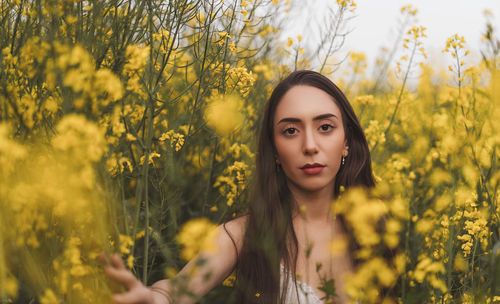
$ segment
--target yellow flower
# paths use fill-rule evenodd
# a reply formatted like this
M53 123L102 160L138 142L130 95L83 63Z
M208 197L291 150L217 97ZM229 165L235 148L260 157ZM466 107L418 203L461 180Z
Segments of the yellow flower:
M124 71L129 74L139 70L143 69L146 64L149 57L150 49L149 47L145 47L137 45L128 45L126 51L126 58L128 59L124 67Z
M15 168L14 161L23 159L28 156L28 152L25 147L20 144L14 140L9 137L11 130L7 124L2 123L0 126L0 173L9 171Z
M374 97L373 95L361 95L357 96L354 103L356 104L358 103L362 105L373 105L375 104Z
M337 3L344 8L348 8L349 10L349 11L353 12L355 9L357 5L353 0L337 0Z
M455 271L459 271L464 272L467 270L467 263L464 259L460 254L457 254L454 261L453 268Z
M184 224L176 238L178 243L182 246L181 255L183 259L187 261L193 259L199 252L212 252L216 250L215 239L218 233L217 226L205 218L200 218L191 220Z
M83 291L83 285L79 282L74 284L73 283L72 289L77 291L79 292Z
M144 228L143 230L142 230L137 233L136 234L136 239L139 239L145 236L145 232L146 232ZM148 227L149 233L152 233L152 227L150 226Z
M224 280L222 284L223 286L227 286L231 287L235 285L234 284L236 277L234 272L232 273Z
M64 152L71 152L73 156L84 161L84 160L97 161L101 159L107 148L103 132L96 124L87 120L84 116L75 114L68 114L60 121L56 128L59 134L55 136L52 141L52 145L57 149Z
M418 13L418 9L413 7L411 4L409 4L404 6L400 9L401 13L407 13L414 16Z
M231 37L226 31L222 31L218 33L220 34L219 35L221 39L231 38Z
M59 105L60 101L52 96L49 96L45 101L43 107L43 109L47 111L52 114L55 114L59 109Z
M60 303L60 302L54 292L50 289L46 289L44 293L40 299L40 304L56 304Z
M161 135L159 139L161 142L166 141L168 140L170 144L170 147L175 147L174 149L176 152L180 150L184 144L184 138L185 138L184 134L174 132L173 130L169 130ZM187 132L188 131L184 132L187 133Z
M135 260L133 255L129 255L126 261L126 263L129 269L130 267L130 269L133 268L134 263L134 259Z
M431 231L434 227L434 223L432 220L428 219L420 219L416 224L416 228L414 229L420 233L425 234Z
M121 234L119 235L120 243L120 253L123 255L130 254L130 249L134 244L134 243L131 237L126 235Z
M334 256L340 256L345 253L345 251L348 247L348 240L344 237L340 237L330 242L330 253Z
M116 101L122 98L123 94L123 87L121 82L119 78L113 73L107 69L99 69L95 75L96 80L94 86L103 92L107 94L109 99L112 101Z
M217 134L224 136L228 135L240 127L244 119L242 112L241 114L242 101L237 97L233 95L228 96L215 96L208 105L205 111L205 119L208 125L214 129Z
M236 54L237 49L236 48L234 41L233 43L229 43L228 46L229 49L232 54Z
M6 294L14 298L17 298L18 294L18 284L17 280L13 277L8 276L6 279L6 281L5 286L0 287L0 292L2 292L2 288L5 288Z
M138 139L133 135L129 133L127 133L126 136L126 140L130 142L135 141Z
M155 152L151 152L149 155L148 160L148 164L152 165L154 164L154 160L155 158L159 158L162 156L159 153ZM139 162L141 165L145 163L144 162L146 157L145 155L142 155L139 161Z

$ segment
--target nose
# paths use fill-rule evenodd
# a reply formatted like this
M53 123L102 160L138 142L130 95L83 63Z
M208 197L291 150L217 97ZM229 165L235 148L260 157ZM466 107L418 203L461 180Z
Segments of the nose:
M315 138L311 131L306 131L305 133L303 145L303 150L304 154L308 155L312 155L317 153L318 151L317 143Z

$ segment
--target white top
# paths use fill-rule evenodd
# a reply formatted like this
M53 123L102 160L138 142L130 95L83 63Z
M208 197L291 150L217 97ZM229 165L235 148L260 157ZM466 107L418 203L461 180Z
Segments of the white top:
M305 283L298 280L296 280L296 284L294 284L292 276L289 276L289 281L287 287L286 296L286 300L287 304L324 304L317 295L312 287ZM280 263L280 271L281 285L283 284L283 280L285 276L285 270L284 266Z

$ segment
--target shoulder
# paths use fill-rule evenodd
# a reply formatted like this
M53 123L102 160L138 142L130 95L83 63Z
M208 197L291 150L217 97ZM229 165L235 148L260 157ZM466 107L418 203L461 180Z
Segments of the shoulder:
M242 246L246 230L248 219L248 215L244 215L233 219L220 225L219 228L220 233L222 234L224 238L228 238L233 244L238 252L239 252Z
M247 215L243 215L238 217L237 217L220 225L220 227L221 227L228 232L236 235L240 234L244 234L249 216Z

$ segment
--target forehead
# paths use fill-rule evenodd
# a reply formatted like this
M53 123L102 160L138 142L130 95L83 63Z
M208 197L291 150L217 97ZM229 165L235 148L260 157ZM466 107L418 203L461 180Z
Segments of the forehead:
M287 117L292 117L297 118L321 115L321 114L330 113L335 115L341 120L341 112L334 99L334 98L322 90L315 87L303 85L299 85L292 88L284 95L278 104L274 118L275 122L280 119Z

